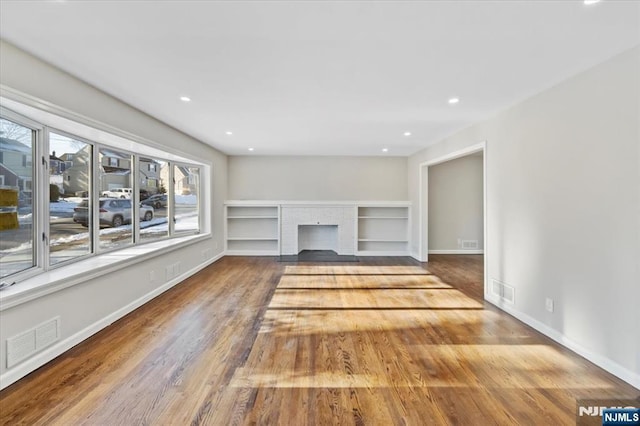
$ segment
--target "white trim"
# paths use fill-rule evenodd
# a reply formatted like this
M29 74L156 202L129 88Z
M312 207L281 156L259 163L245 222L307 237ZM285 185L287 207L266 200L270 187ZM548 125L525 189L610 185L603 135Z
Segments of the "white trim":
M466 250L462 249L446 250L439 250L435 249L433 250L428 250L428 254L484 254L484 250L480 249L474 249Z
M609 358L593 352L554 329L528 315L513 308L510 304L501 302L499 298L490 294L485 294L485 300L505 312L572 351L635 387L640 389L640 374L637 373L617 363Z
M186 272L163 285L154 289L148 293L114 312L95 322L82 330L50 347L46 350L41 352L20 364L15 368L10 369L0 376L0 389L5 388L70 349L129 313L208 266L223 257L223 252Z
M130 266L183 247L211 238L210 234L198 234L200 235L156 241L129 247L116 251L94 256L40 273L28 279L19 282L15 285L3 290L0 294L0 312L30 301L75 285L81 284L95 278L123 268Z
M418 224L419 224L418 241L418 249L421 262L428 262L428 228L425 224L428 212L428 208L423 208L427 202L424 198L423 194L428 191L428 173L423 172L431 166L462 157L478 152L483 152L483 191L484 229L485 253L486 251L487 232L486 225L487 192L486 169L486 140L479 143L421 163L419 165L419 180L418 184L419 192L419 203L418 207L419 211ZM485 283L487 281L485 275Z

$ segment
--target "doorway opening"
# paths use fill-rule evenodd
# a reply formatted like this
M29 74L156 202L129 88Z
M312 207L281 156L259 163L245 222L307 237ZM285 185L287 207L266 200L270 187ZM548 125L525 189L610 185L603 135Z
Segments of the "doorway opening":
M429 254L484 254L484 293L487 294L487 267L488 263L487 238L487 226L486 141L420 164L419 205L419 261L429 262ZM474 176L481 179L481 183L471 181ZM432 181L438 181L430 185L430 174ZM476 193L481 187L481 194ZM438 206L433 205L437 200Z

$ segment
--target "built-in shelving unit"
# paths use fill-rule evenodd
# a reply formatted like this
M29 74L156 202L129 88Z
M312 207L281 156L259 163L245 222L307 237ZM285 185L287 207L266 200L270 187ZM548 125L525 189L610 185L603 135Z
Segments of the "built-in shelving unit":
M280 213L278 205L238 204L226 204L226 255L279 255L279 232L280 228L279 221Z
M359 205L357 219L357 255L408 255L409 251L409 205L385 204L377 204L375 205Z
M277 256L298 245L292 238L298 239L299 225L338 225L339 252L364 256L409 256L410 203L398 201L360 202L355 201L321 202L241 200L242 201L226 201L225 206L225 249L227 255L265 256ZM290 226L293 219L297 220L295 228Z

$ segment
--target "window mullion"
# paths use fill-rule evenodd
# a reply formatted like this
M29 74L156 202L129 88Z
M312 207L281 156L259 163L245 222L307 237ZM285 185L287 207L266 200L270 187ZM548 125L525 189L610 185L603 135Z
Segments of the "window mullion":
M167 166L168 170L169 179L167 191L167 201L168 217L167 217L169 228L169 236L172 237L174 236L175 220L175 205L174 189L175 185L174 166L174 162L168 162Z
M140 171L139 159L139 155L132 155L131 180L130 178L133 193L131 194L132 208L132 218L133 244L140 244L140 208L139 210L140 202L140 188L141 186L139 169Z
M92 245L92 253L96 254L100 252L99 236L100 232L99 210L100 206L99 202L100 196L100 169L101 165L99 158L100 145L94 144L92 147L91 163L90 167L91 171L90 186L91 190L89 194L89 204L91 207L91 218L90 229Z
M49 130L45 126L42 131L36 131L36 150L33 163L37 178L35 179L39 195L37 198L38 205L34 207L34 224L37 223L36 243L38 259L38 265L42 266L44 270L49 270L49 261L50 239L51 235L49 227L50 220L50 197L49 190L50 176L48 156L49 148Z

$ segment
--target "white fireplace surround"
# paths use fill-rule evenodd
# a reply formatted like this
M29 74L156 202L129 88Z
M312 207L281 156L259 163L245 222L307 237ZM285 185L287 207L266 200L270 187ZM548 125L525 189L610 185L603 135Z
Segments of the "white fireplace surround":
M296 255L302 250L325 250L331 244L338 255L354 255L356 251L355 240L355 233L356 215L354 206L289 206L283 205L281 209L281 255ZM303 233L302 240L299 234L301 227ZM334 238L335 242L329 243L329 238ZM330 233L337 233L337 237L332 237ZM303 245L300 245L301 240Z

